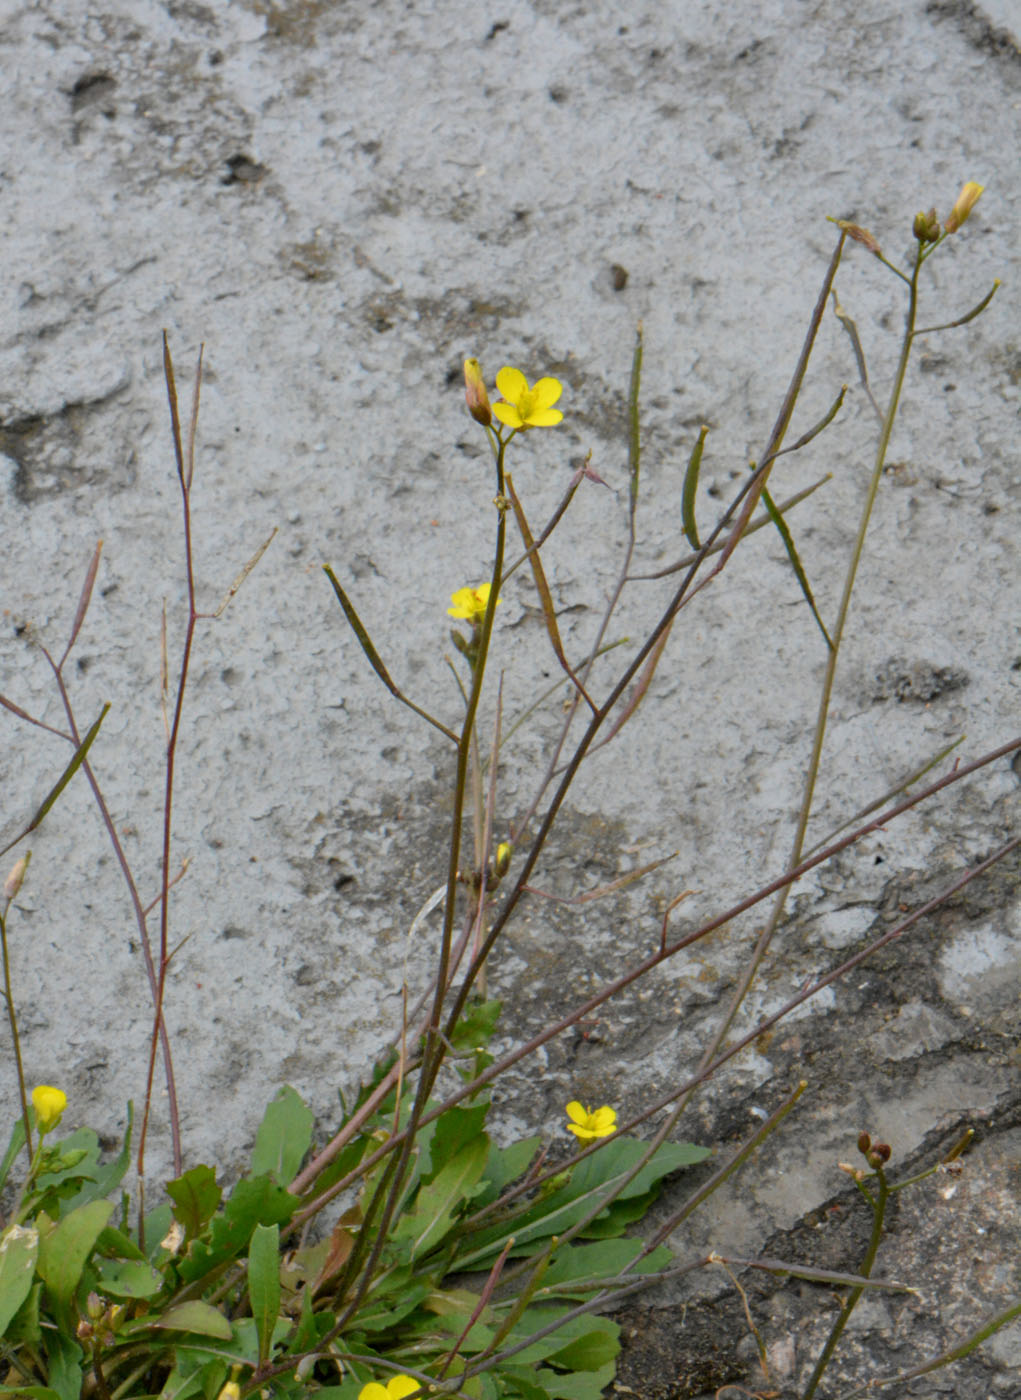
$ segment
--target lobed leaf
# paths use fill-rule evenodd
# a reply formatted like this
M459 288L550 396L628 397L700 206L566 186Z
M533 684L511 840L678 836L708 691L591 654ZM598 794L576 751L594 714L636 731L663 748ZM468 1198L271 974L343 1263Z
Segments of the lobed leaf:
M186 1256L177 1265L181 1279L186 1283L195 1282L216 1267L237 1257L246 1249L256 1225L286 1224L299 1206L299 1200L267 1176L243 1179L236 1185L222 1212L212 1219L208 1239L194 1239Z
M201 1233L202 1229L215 1213L222 1197L222 1189L216 1184L214 1168L199 1164L165 1186L174 1206L174 1217L185 1230L186 1238L190 1240Z

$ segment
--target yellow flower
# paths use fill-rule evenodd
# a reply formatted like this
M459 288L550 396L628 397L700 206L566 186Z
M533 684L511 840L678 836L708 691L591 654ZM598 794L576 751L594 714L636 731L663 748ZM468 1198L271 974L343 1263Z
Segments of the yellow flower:
M472 417L482 425L487 426L491 423L492 415L489 401L479 362L475 357L464 361L465 395L468 409Z
M56 1127L67 1104L67 1096L60 1090L48 1085L40 1085L33 1089L31 1097L35 1110L38 1129L43 1136Z
M448 609L448 615L456 619L470 620L474 625L481 621L487 609L492 585L487 582L475 588L463 587L451 596L452 607ZM497 606L503 601L498 597Z
M385 1386L377 1382L371 1382L364 1386L359 1393L358 1400L402 1400L422 1388L420 1382L405 1374L397 1374L390 1379Z
M968 218L975 204L983 192L984 187L973 182L967 182L962 188L950 214L945 222L945 229L948 234L955 233Z
M607 1105L591 1111L575 1100L565 1106L570 1121L567 1125L567 1129L583 1141L608 1136L616 1131L616 1111Z
M496 375L496 386L506 402L494 404L491 412L504 424L513 429L556 426L564 415L551 407L562 395L562 384L554 378L548 377L539 380L531 388L521 371L507 366Z

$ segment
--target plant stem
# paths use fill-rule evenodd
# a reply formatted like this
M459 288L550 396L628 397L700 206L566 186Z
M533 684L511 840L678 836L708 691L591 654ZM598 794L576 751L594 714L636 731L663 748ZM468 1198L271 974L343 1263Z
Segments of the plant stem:
M801 1400L811 1400L815 1393L853 1311L864 1291L863 1285L856 1285L849 1291L816 1364ZM864 1278L870 1277L882 1238L885 1215L890 1191L884 1168L880 1165L876 1170L878 1193L875 1198L867 1195L873 1212L873 1221L870 1239L860 1272Z
M0 945L2 949L4 984L4 993L14 1050L18 1083L26 1145L30 1161L33 1157L31 1130L31 1121L29 1113L16 1012L11 983L6 917L12 901L7 899L4 911L0 916Z
M808 825L812 812L841 644L850 609L853 592L875 501L885 465L887 452L903 389L913 341L918 299L918 277L921 266L921 245L917 245L915 266L909 281L909 297L903 340L889 404L882 425L875 461L845 578L836 620L832 629L816 722L798 819L789 859L789 868L795 868L801 860ZM768 950L783 915L791 886L787 884L780 891L769 919L757 942L722 1022L703 1054L702 1064L710 1063L729 1032Z

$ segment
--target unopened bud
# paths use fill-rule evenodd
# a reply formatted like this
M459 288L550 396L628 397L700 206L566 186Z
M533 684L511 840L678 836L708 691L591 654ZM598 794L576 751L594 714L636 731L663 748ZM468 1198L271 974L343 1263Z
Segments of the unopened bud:
M967 182L963 187L945 223L945 229L948 234L955 233L968 218L975 204L983 192L984 187L973 182Z
M508 842L501 842L497 848L494 866L494 870L497 877L501 878L508 872L513 854L513 845Z
M864 1131L859 1134L857 1145L858 1150L862 1155L866 1155L869 1151L871 1146L871 1139L869 1133Z
M13 900L19 892L22 885L29 861L31 855L24 855L17 861L6 878L3 889L4 898L8 901Z
M935 208L925 211L921 211L916 215L913 225L913 234L920 243L929 243L936 242L940 236L940 224Z
M881 249L877 239L870 231L863 227L847 220L835 220L839 228L855 241L860 243L877 256L881 256Z
M90 1291L87 1297L86 1304L86 1311L90 1320L94 1322L99 1321L102 1317L106 1308L106 1301L96 1291Z
M878 1142L873 1144L868 1157L869 1164L874 1168L884 1165L888 1162L892 1154L892 1149L889 1144L882 1142Z
M465 395L468 409L472 417L483 426L490 426L492 419L492 413L479 361L475 358L470 358L464 361Z

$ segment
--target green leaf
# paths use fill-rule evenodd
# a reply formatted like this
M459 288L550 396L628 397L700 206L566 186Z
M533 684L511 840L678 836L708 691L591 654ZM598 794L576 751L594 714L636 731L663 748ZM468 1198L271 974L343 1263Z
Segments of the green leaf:
M432 1182L422 1187L416 1196L413 1210L403 1216L393 1233L394 1240L411 1239L411 1259L419 1258L440 1242L449 1231L469 1192L482 1175L488 1155L488 1138L483 1134L466 1145L441 1169Z
M25 1343L37 1347L41 1344L42 1334L40 1320L40 1304L44 1286L42 1282L36 1278L24 1303L8 1326L4 1339L9 1346Z
M577 1320L588 1322L588 1327L581 1335L573 1338L548 1358L551 1362L573 1372L595 1371L613 1362L619 1353L619 1325L606 1318L590 1317Z
M44 1335L50 1385L61 1400L79 1400L82 1388L82 1349L64 1332L47 1330Z
M479 1230L460 1243L459 1251L451 1263L451 1270L482 1269L489 1267L511 1235L516 1239L512 1255L528 1254L536 1240L562 1233L575 1224L624 1179L647 1151L647 1144L632 1138L613 1137L598 1151L578 1164L563 1187L524 1205L518 1213L490 1227ZM626 1186L611 1208L607 1218L612 1233L621 1233L630 1215L639 1216L650 1198L649 1194L665 1174L705 1159L710 1150L691 1144L664 1143ZM588 1229L601 1234L599 1218ZM633 1207L623 1204L638 1199Z
M406 1284L399 1289L393 1288L383 1297L369 1301L358 1313L352 1325L366 1332L386 1332L409 1316L430 1293L429 1284Z
M539 1135L513 1143L507 1148L492 1147L485 1171L485 1187L476 1198L477 1205L487 1205L499 1198L505 1188L522 1177L541 1146L542 1140Z
M505 1393L515 1397L515 1400L549 1400L549 1391L537 1381L535 1372L522 1368L515 1368L508 1365L496 1368L501 1380L509 1383L509 1388Z
M301 1295L301 1312L295 1329L287 1344L287 1354L296 1355L304 1352L314 1350L321 1337L334 1325L336 1319L332 1313L325 1311L313 1312L311 1292L311 1288L304 1288Z
M5 854L25 836L39 826L86 757L89 750L110 708L110 703L105 703L99 716L90 728L54 786L43 800L28 824L11 842L0 851L0 855Z
M202 1369L191 1369L183 1370L176 1365L168 1376L159 1394L159 1400L187 1400L188 1397L204 1393Z
M511 475L507 473L504 482L506 493L510 500L532 573L551 646L560 664L578 691L595 713L597 708L586 692L582 682L571 667L563 647L556 618L556 610L541 561L540 553L530 529L521 503L515 490Z
M833 643L818 611L810 585L799 556L790 530L783 516L777 508L767 488L763 486L762 497L765 508L780 534L789 558L805 598L829 650L833 650Z
M605 1365L616 1356L619 1346L619 1327L611 1319L589 1316L569 1317L570 1308L563 1306L528 1307L503 1342L515 1344L525 1341L559 1318L565 1319L556 1330L528 1345L513 1358L516 1366L546 1360L578 1370L596 1369Z
M130 1100L127 1105L127 1124L121 1149L117 1157L107 1165L99 1165L99 1141L90 1130L82 1130L95 1140L95 1151L89 1153L87 1175L90 1179L74 1197L70 1199L64 1208L65 1213L93 1200L104 1199L111 1195L121 1183L130 1165L130 1151L133 1122L133 1104Z
M43 1152L49 1157L52 1168L40 1170L36 1185L41 1197L49 1197L54 1206L53 1214L67 1215L86 1202L82 1197L86 1185L95 1180L100 1170L99 1161L100 1148L97 1134L90 1128L81 1128L66 1138L48 1145Z
M78 1208L62 1219L51 1232L40 1239L37 1268L55 1305L59 1319L68 1331L73 1331L70 1304L81 1277L85 1263L113 1210L113 1202L95 1201Z
M216 1211L222 1197L222 1189L216 1184L214 1168L199 1164L165 1186L167 1192L174 1204L174 1216L185 1231L186 1239L190 1240L197 1236Z
M0 1337L4 1336L10 1323L28 1296L31 1290L39 1247L39 1236L36 1228L11 1225L0 1239Z
M502 1003L496 999L469 1003L463 1016L457 1023L450 1039L455 1050L460 1052L474 1049L487 1045L493 1034L501 1011Z
M372 642L353 605L329 565L323 567L338 600L353 631L373 669L391 694L423 718L456 744L460 741L457 735L406 696L393 681Z
M20 1386L0 1386L0 1395L9 1395L17 1397L27 1397L31 1400L63 1400L58 1391L45 1386Z
M613 1383L616 1372L616 1362L611 1362L597 1370L569 1373L565 1374L542 1368L535 1373L545 1395L552 1400L600 1400L605 1390Z
M275 1224L270 1226L257 1225L252 1234L248 1259L248 1284L251 1307L257 1330L260 1366L269 1360L272 1334L280 1312L280 1290L279 1227Z
M252 1175L270 1175L283 1186L296 1176L311 1142L314 1116L296 1091L291 1086L282 1086L268 1106L257 1133L252 1162Z
M699 550L701 546L698 537L695 512L695 503L704 444L709 430L707 426L701 426L699 436L690 456L683 483L681 508L683 532L693 550Z
M183 1282L188 1283L198 1280L218 1265L238 1257L247 1248L255 1225L285 1224L289 1220L301 1202L266 1175L239 1181L222 1212L212 1219L208 1240L193 1240L185 1257L178 1262L178 1271Z
M168 1203L162 1203L145 1217L144 1228L145 1250L150 1262L156 1263L163 1253L162 1243L170 1230L173 1220L172 1206Z
M258 1340L254 1318L243 1318L233 1324L230 1339L204 1341L184 1339L176 1343L175 1354L181 1367L186 1363L203 1365L213 1359L225 1361L229 1364L239 1363L253 1367L257 1364ZM291 1329L291 1322L281 1317L275 1326L271 1340L271 1349L284 1342Z
M162 1275L147 1261L101 1258L97 1258L93 1262L101 1293L120 1299L151 1297L161 1290L164 1281Z
M537 1300L552 1292L561 1296L584 1297L590 1291L579 1286L593 1280L614 1278L637 1259L644 1247L643 1240L631 1238L612 1238L585 1245L564 1245L557 1249L536 1293ZM635 1275L657 1271L670 1263L673 1256L668 1247L662 1246L652 1251L630 1270Z
M581 1233L581 1238L606 1240L622 1235L628 1225L643 1218L657 1197L658 1189L654 1188L641 1196L618 1199L600 1216L591 1222Z
M150 1325L160 1329L191 1332L224 1340L230 1340L232 1336L231 1323L218 1309L200 1299L192 1299L174 1306L153 1320Z
M107 1226L101 1233L97 1241L97 1253L107 1258L138 1260L144 1260L145 1256L132 1239L117 1227Z
M451 1108L436 1121L435 1128L429 1147L428 1160L422 1163L422 1176L425 1181L433 1179L444 1166L453 1159L462 1148L483 1135L489 1103L481 1103L468 1108Z
M4 1186L12 1165L25 1143L24 1119L19 1116L14 1122L8 1146L0 1165L0 1190Z

